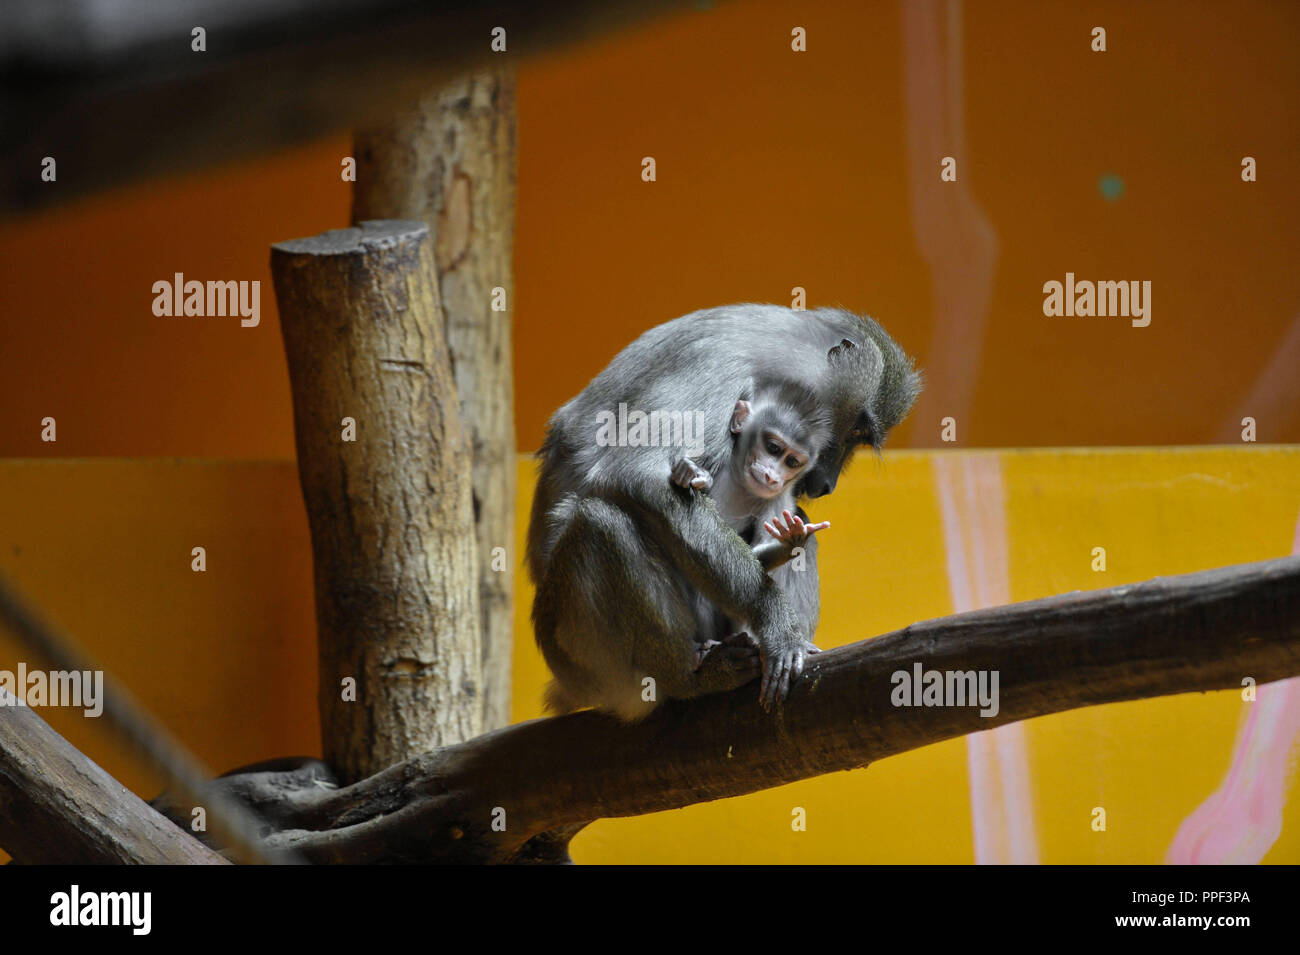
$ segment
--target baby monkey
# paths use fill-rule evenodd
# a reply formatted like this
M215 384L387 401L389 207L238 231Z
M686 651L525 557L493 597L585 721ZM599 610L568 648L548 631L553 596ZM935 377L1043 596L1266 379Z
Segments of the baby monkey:
M809 390L789 383L758 389L752 402L742 397L735 404L729 425L733 440L732 453L716 478L685 455L672 465L671 480L676 486L710 493L723 519L738 535L751 544L754 555L767 572L783 565L817 532L829 528L829 522L809 523L795 512L795 490L799 477L804 474L830 436L830 423ZM712 638L725 636L727 642L747 638L744 623L735 628L710 605L701 607L701 641L697 649L697 667L709 650L720 642ZM756 542L759 523L773 539Z

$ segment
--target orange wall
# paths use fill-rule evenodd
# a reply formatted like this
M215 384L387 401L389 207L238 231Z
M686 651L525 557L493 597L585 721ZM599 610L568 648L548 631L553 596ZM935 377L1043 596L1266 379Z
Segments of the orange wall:
M999 242L989 324L974 406L958 431L962 445L1186 443L1235 438L1225 426L1299 312L1300 272L1294 266L1300 223L1300 127L1294 121L1300 78L1300 6L1286 2L1048 4L999 0L963 8L964 181L985 212ZM876 314L910 350L924 354L936 332L930 271L917 250L909 203L900 6L842 0L809 10L778 2L737 2L676 16L519 66L519 183L515 308L519 447L536 448L545 418L641 329L699 307L737 300L788 301L791 286L805 286L812 305L840 303ZM267 266L269 243L346 224L350 197L337 172L350 140L343 135L263 160L146 184L0 225L0 455L293 456L289 392ZM1044 319L1041 286L1071 270L1083 277L1153 281L1152 327L1136 330L1114 320ZM179 271L202 279L261 279L263 325L245 330L230 321L154 317L150 285ZM1300 441L1300 402L1258 413L1262 441ZM893 446L937 444L937 421L904 424ZM1125 194L1107 203L1096 184L1105 173L1123 177ZM47 414L59 419L59 445L41 444L38 421ZM1110 31L1108 53L1088 51L1088 30L1100 23ZM787 39L794 23L808 28L809 53L792 54ZM1237 163L1246 153L1259 159L1259 182L1241 183ZM641 183L638 163L647 154L658 159L658 182ZM944 408L945 381L930 381L936 409Z

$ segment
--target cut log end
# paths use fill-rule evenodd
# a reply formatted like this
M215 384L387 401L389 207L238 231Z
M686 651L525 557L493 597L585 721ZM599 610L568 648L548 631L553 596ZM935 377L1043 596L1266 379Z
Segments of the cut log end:
M353 227L326 231L317 235L272 244L273 255L304 256L323 256L352 255L397 247L412 240L417 243L428 235L428 226L422 221L385 219L364 221Z

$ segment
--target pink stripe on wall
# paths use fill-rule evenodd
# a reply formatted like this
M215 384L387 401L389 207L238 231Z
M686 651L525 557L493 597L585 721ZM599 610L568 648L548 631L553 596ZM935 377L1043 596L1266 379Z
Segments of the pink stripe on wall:
M998 248L996 233L971 193L963 121L962 6L959 0L913 0L902 5L909 196L916 243L931 272L934 307L932 344L924 362L928 383L913 414L922 439L946 417L953 416L959 429L967 429L984 341ZM1008 602L1005 518L1000 466L995 455L974 455L961 458L939 457L934 464L943 517L948 574L954 609L958 612ZM1023 726L1015 724L967 737L976 863L1036 863L1038 857ZM941 163L946 156L956 160L956 182L940 181Z
M928 380L912 416L924 444L945 415L956 418L959 428L968 428L987 324L998 251L997 234L969 187L971 165L965 143L962 60L962 4L956 0L910 0L902 5L908 184L912 222L916 243L930 270L934 308L931 343L922 363ZM941 163L946 156L956 160L956 181L941 181Z
M1227 774L1217 789L1182 823L1165 857L1169 864L1252 864L1260 862L1280 836L1289 778L1290 751L1300 737L1300 677L1256 687L1257 700L1243 703L1245 717L1238 732ZM1298 520L1292 553L1300 555L1300 524Z
M1242 419L1248 416L1254 418L1260 428L1258 441L1267 442L1300 414L1300 377L1295 372L1300 366L1300 316L1296 316L1286 335L1271 352L1269 362L1261 371L1251 392L1224 424L1215 439L1237 443L1240 439Z
M997 454L936 455L933 462L943 524L948 576L954 611L960 612L1009 602L1004 491ZM968 764L976 863L982 864L1036 864L1039 860L1026 744L1022 722L967 736Z

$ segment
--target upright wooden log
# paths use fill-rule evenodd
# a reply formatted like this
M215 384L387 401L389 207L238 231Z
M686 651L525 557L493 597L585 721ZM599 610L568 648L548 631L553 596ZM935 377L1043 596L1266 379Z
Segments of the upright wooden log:
M428 230L420 221L379 221L273 246L271 262L291 380L299 472L311 528L320 652L319 697L324 756L345 782L366 777L408 756L472 738L481 732L481 671L468 441L459 418L457 393L448 360ZM355 698L350 698L348 679L355 680Z
M463 421L470 432L482 645L484 730L509 723L513 637L512 603L516 441L514 428L511 309L513 305L512 258L515 188L515 103L513 71L505 67L475 73L425 95L412 107L388 123L358 132L355 143L357 167L353 222L371 219L422 219L429 226L433 242L442 306ZM494 297L505 307L494 311Z

